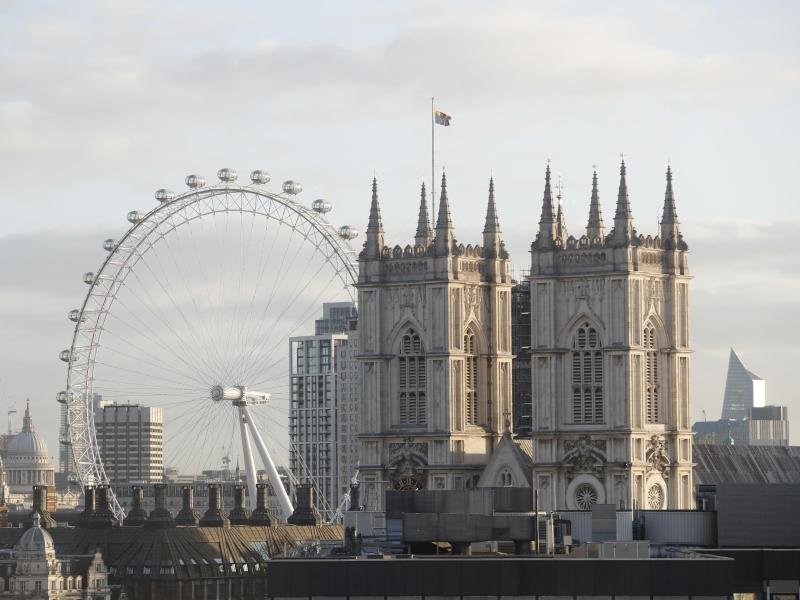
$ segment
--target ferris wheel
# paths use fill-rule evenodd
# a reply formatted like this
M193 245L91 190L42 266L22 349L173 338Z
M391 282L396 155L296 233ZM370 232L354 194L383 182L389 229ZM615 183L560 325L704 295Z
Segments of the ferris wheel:
M284 181L279 192L269 190L270 175L260 169L250 173L251 185L239 185L235 169L219 169L217 184L208 186L201 175L186 176L187 191L177 194L163 188L155 192L157 206L148 212L132 211L126 214L130 227L122 237L102 242L107 255L99 269L82 276L89 289L80 308L68 312L75 325L71 346L59 354L67 366L66 388L56 396L64 408L76 478L83 486L109 482L94 426L98 402L161 407L163 414L164 465L190 476L212 471L220 455L236 456L247 476L249 498L256 499L257 457L265 470L286 519L293 510L276 465L286 463L292 451L288 433L290 374L289 337L308 334L323 302L355 301L356 255L349 242L358 235L351 226L334 227L325 216L333 207L320 198L307 207L296 200L303 187L297 181ZM313 466L301 462L300 473L289 473L290 478L313 480ZM125 513L119 501L112 496L112 509L119 518Z

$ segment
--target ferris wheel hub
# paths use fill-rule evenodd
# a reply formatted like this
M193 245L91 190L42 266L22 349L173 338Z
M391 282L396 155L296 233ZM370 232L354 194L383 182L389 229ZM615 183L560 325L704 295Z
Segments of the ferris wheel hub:
M214 402L229 401L235 406L267 404L270 398L270 394L266 393L248 390L245 386L240 385L227 387L220 385L216 385L211 388L211 398Z

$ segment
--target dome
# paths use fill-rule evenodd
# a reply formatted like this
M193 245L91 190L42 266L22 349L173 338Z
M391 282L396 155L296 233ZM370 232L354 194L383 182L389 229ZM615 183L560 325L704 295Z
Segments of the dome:
M6 447L6 452L7 462L14 462L10 459L17 458L40 458L49 459L49 451L46 443L44 439L36 430L33 424L28 403L23 420L23 426L22 431L11 438Z
M55 554L53 539L49 533L41 527L41 517L38 512L33 514L33 526L24 533L15 547L15 551L18 559L27 559L32 560L53 558Z

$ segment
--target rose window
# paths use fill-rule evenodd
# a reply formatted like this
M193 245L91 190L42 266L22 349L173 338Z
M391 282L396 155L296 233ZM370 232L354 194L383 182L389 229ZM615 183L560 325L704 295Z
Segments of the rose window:
M575 502L579 510L589 510L598 500L598 494L594 487L588 484L583 484L578 487L575 493Z
M648 491L648 504L649 508L655 510L659 510L663 508L664 504L664 492L662 487L657 484L653 484Z

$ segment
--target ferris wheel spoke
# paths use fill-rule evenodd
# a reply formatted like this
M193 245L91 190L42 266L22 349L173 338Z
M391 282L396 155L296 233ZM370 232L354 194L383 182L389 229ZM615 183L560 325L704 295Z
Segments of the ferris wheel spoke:
M148 309L171 334L173 338L178 345L180 351L184 352L186 356L195 360L200 368L208 373L213 373L213 367L204 359L199 356L196 351L192 350L191 344L180 335L167 317L163 314L163 310L159 309L157 304L148 290L147 287L143 287L144 295L148 296L149 302L145 302L132 288L126 286L126 290L130 290L131 295L137 299L144 307ZM136 278L141 286L142 281L134 271L134 278Z
M309 302L311 308L304 314L286 332L296 330L299 325L305 322L314 311L318 310L318 306L315 305L330 285L335 279L336 275L334 275L322 291L314 299ZM302 289L295 292L291 300L287 302L280 314L276 318L276 322L281 322L284 316L289 309L294 307L294 303L311 283L320 271L319 269L313 277L308 279ZM256 350L254 346L247 358L249 362L247 367L251 370L257 367L259 361L263 360L264 354L263 348ZM286 336L277 336L278 341L268 352L268 356L274 353Z
M208 332L208 323L214 321L204 317L199 308L197 302L197 296L192 285L189 281L186 273L186 269L181 267L178 263L178 255L184 258L186 254L182 242L182 231L191 231L193 227L178 227L174 236L175 240L175 248L169 242L167 236L164 237L164 243L168 251L167 253L171 260L175 272L182 282L185 290L189 292L191 305L194 310L194 332L197 338L203 340L203 346L208 347L215 351L216 346L212 344L214 336ZM219 358L218 356L215 361L208 362L218 362ZM206 283L206 290L208 289L207 280Z
M186 379L200 385L204 385L205 382L198 378L197 373L192 371L188 373L181 369L175 367L174 363L164 361L160 362L156 362L149 358L142 358L145 356L153 356L146 352L138 345L126 338L118 335L112 330L107 328L103 331L111 336L115 339L127 346L142 353L142 356L133 355L123 351L115 347L110 347L106 344L106 348L121 355L134 360L138 362L175 375L181 378Z
M267 316L270 312L274 298L280 284L282 284L289 273L294 272L294 268L297 260L302 253L296 250L292 253L292 260L288 265L286 261L287 255L292 247L292 240L295 236L291 236L290 241L285 245L276 277L274 279L272 287L265 305L259 316L256 320L256 325L245 337L243 345L246 353L242 360L246 361L253 351L258 341ZM248 320L250 320L250 314L248 314Z
M155 347L165 351L168 357L176 359L197 376L202 376L203 372L198 366L188 362L181 352L177 352L173 349L168 347L160 338L156 336L151 328L139 317L127 309L124 302L120 302L120 306L125 307L128 314L131 314L136 321L135 325L128 322L120 317L117 311L109 315L114 320L119 322L124 325L132 332L145 338ZM153 354L151 349L147 354Z
M196 378L169 368L166 366L130 353L110 345L104 342L103 348L120 356L134 360L140 365L144 365L152 367L159 370L159 372L169 373L179 378L174 381L181 381L181 380L194 382L196 384L203 385L203 382Z
M205 292L205 297L207 300L211 298L210 279L206 265L206 261L200 259L201 253L196 238L193 227L189 226L186 230L191 241L192 247L192 251L190 254L195 258L194 263L198 268ZM215 333L215 327L218 323L218 315L208 315L198 316L201 325L205 331L211 347L210 353L214 355L214 360L219 364L221 359L218 346L212 342L217 338L218 332ZM204 226L202 216L197 218L198 226Z
M199 456L208 444L209 431L214 423L218 425L225 417L212 405L206 405L197 415L180 438L173 438L170 451L176 464L182 464L194 469ZM165 454L168 448L165 443Z
M186 315L181 305L167 287L167 286L155 272L149 262L145 261L144 265L153 276L157 284L166 297L171 301L173 309L179 316L191 340L189 340L194 347L203 347L200 341L195 334L195 328ZM155 262L158 264L160 270L164 273L164 268L158 255L158 253L154 253ZM206 361L206 367L210 372L212 369L210 364Z
M263 349L250 357L250 369L254 368L260 363L271 359L284 341L294 333L319 309L318 305L321 298L327 293L328 289L336 279L335 274L327 283L323 289L308 303L309 307L284 333L284 335L278 337L276 342L272 347L265 351ZM291 303L290 302L278 318L280 320L284 315ZM302 293L312 280L309 280L303 290L299 292L296 298ZM279 361L284 359L278 359Z

